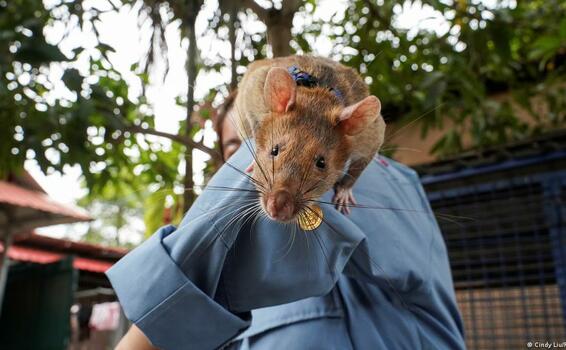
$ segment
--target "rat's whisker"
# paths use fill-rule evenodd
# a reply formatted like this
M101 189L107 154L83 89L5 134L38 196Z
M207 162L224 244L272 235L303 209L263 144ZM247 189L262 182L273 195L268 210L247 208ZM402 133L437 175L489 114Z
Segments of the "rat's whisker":
M245 209L239 211L234 217L230 218L226 224L225 223L225 227L229 227L239 219L241 218L245 218L249 212L253 211L256 207L257 206L257 202L255 201L250 204L252 205L246 205Z
M321 238L318 235L318 231L317 233L315 229L312 233L314 237L320 248L329 271L330 271L331 275L335 275L337 273L336 269L331 266L330 261L328 257L327 250L325 245Z
M335 183L331 183L323 179L319 179L313 186L301 194L304 197L308 194L318 189L323 185L327 185L329 187L333 188L335 185Z
M310 249L309 242L309 236L306 231L307 230L303 230L299 227L300 230L303 231L303 235L304 234L307 247L307 251L308 250Z
M390 146L392 147L388 147L382 148L381 147L380 152L395 151L409 151L421 153L425 152L423 150L407 147L400 147Z
M476 221L479 219L475 218L466 216L458 215L443 213L435 213L436 215L440 215L440 216L452 218L456 219L460 219L472 221Z
M211 241L206 244L201 250L200 256L206 252L214 243L218 238L222 237L227 228L231 226L227 224L224 228L213 237ZM233 210L223 213L221 217L220 217L215 221L219 221L227 216L231 215L237 212L241 212L241 208L247 208L251 207L255 205L255 201L250 202L252 203L248 203L241 206L239 205ZM208 216L206 215L212 213L208 212L191 219L191 222L185 225L191 224L195 224L195 220ZM239 215L236 215L230 219L229 222L240 217ZM183 228L185 226L179 226L178 230ZM186 262L185 260L180 263L183 264ZM229 203L231 204L226 206L234 205L233 203ZM221 207L220 210L224 210ZM217 211L219 210L214 210Z
M293 229L291 232L290 238L291 236L290 244L286 244L285 247L288 245L288 249L286 251L284 255L274 261L274 262L278 262L282 260L290 253L294 243L296 235L296 233ZM285 224L285 226L288 226L290 224Z
M201 250L201 255L205 253L219 238L221 239L228 228L233 228L233 224L242 219L243 215L246 215L247 211L255 206L256 204L254 201L253 203L247 204L239 208L240 211L238 215L231 217L228 221L218 233L214 236L212 240L207 243ZM240 209L245 208L243 211ZM222 218L226 217L225 214ZM221 217L220 219L215 221L220 221Z
M453 215L435 212L434 213L435 217L438 219L452 223L462 227L464 226L463 223L457 220L476 221L478 220L475 218L463 216Z
M425 210L411 209L400 208L375 206L359 204L355 204L349 203L351 204L342 204L347 207L367 209L387 210L396 211L400 211L420 213L429 214L429 211ZM306 202L310 202L322 204L335 205L335 203L331 202L313 199L310 199Z
M252 242L252 235L255 231L255 223L260 220L259 219L261 211L262 209L258 202L254 208L255 210L249 215L251 215L255 218L254 219L252 222L248 231L249 235L249 240L251 244Z
M210 185L206 186L199 186L197 187L204 188L205 188L209 190L218 191L237 192L241 192L258 193L256 194L263 193L260 191L255 189L243 188L232 187L224 186L215 186ZM187 187L187 188L182 189L184 190L191 189ZM196 189L196 186L192 187Z
M245 127L241 128L237 125L234 125L239 135L246 147L250 152L262 174L268 184L270 183L270 181L265 172L263 168L263 166L259 161L259 157L258 159L257 153L254 149L254 147L251 147L247 141L246 143L246 138L243 138L242 131L242 130L239 129L244 129L243 132L247 132ZM243 121L241 112L237 103L235 103L234 106L235 107L239 117L241 120L241 124L239 125L244 125L244 121ZM245 135L248 136L247 139L251 135ZM233 124L235 123L232 120Z
M202 250L201 255L205 253L219 238L221 239L228 228L232 228L233 226L232 224L240 220L245 217L247 212L255 206L255 203L249 203L247 204L235 209L229 213L226 214L217 220L218 221L232 214L236 213L236 215L232 216L219 232L218 231L212 239Z
M287 224L281 224L285 226L285 232L289 232L287 242L285 243L283 247L277 248L274 255L278 255L280 253L287 252L291 242L292 238L292 233L288 228L289 225ZM285 256L285 254L283 254L283 255L274 260L274 262L278 262L284 258Z
M211 210L206 211L201 214L191 218L191 223L192 223L199 219L208 217L214 215L220 211L224 211L228 208L235 207L235 209L228 211L224 212L221 217L218 218L219 220L227 216L232 214L238 210L248 205L253 204L257 202L257 198L255 195L254 197L240 198L225 205L219 206ZM180 225L177 230L184 228L184 226L190 224L189 222L184 225Z
M213 187L206 187L209 189L216 191L236 192L242 192L259 194L263 193L262 191L253 189L241 188L233 188Z
M227 208L232 207L236 207L229 211L223 213L215 220L220 221L226 217L238 212L238 215L244 211L248 207L256 204L257 200L256 198L250 198L234 202L232 202L223 206L219 208L216 208L212 211L218 212L223 211ZM210 213L212 215L211 211L208 211L193 219L193 222L197 218L201 216L205 216Z
M361 248L357 248L358 252L364 254L372 265L381 271L382 277L386 282L391 290L399 299L404 307L409 308L409 304L407 304L402 296L388 277L386 272L380 265L375 262L368 252ZM340 236L345 236L341 233L332 225L321 215L314 211L309 208L313 214L319 217L325 225L331 229L331 231Z
M260 183L260 182L236 167L229 162L227 161L225 164L240 174L244 176L248 179L258 187L262 190L266 191L267 190L264 186L264 185Z
M240 122L238 125L236 122L233 118L229 118L236 131L242 140L244 140L248 138L252 138L251 135L248 135L247 132L248 131L245 126L246 125L246 121L241 112L237 103L236 104L234 100L233 106L234 106L237 113L238 118Z
M304 192L302 193L303 197L307 195L309 193L313 191L318 189L320 186L325 185L329 186L330 187L334 187L335 183L331 183L323 179L319 179L315 184Z
M317 189L322 185L323 185L323 182L319 181L316 183L311 187L304 192L302 193L303 197L307 195L309 193Z
M230 115L229 119L241 140L244 141L247 139L251 139L253 135L249 135L246 126L246 121L241 112L237 103L234 101L233 105L237 113L237 118L239 119L239 123L237 123L234 119L233 115ZM255 150L250 150L254 156L256 154Z
M158 198L165 197L169 195L176 195L181 194L175 191L179 191L183 192L188 190L201 189L207 188L213 191L237 192L250 193L254 193L259 194L263 192L253 189L245 189L243 188L216 186L195 185L190 187L185 187L181 189L173 188L163 188L152 192L148 192L148 195L155 196ZM138 196L138 193L134 193L122 197L125 199L130 199ZM139 193L144 190L140 190ZM254 198L258 198L257 196Z
M321 239L318 235L317 229L316 229L311 232L312 234L315 238L317 243L318 243L324 258L329 271L330 271L331 275L335 275L336 271L331 265L328 258L324 243L323 243ZM322 216L320 215L315 211L308 207L305 207L307 211L308 211L313 214L322 219Z
M398 135L403 131L417 122L422 119L430 113L435 111L437 109L444 105L446 103L441 103L436 106L430 110L425 112L404 126L398 129L392 134L387 137L384 141L384 145L385 144L391 141Z
M263 210L260 204L258 202L255 208L256 209L253 214L254 216L254 218L250 226L250 232L253 232L256 224L259 222L260 216L260 214Z
M312 169L312 167L309 167L307 171L308 172L303 173L303 177L302 178L297 192L300 193L302 193L303 186L305 185L306 181L309 177Z
M270 189L272 188L275 181L275 157L271 157L272 169L272 181L270 184ZM274 145L274 125L272 122L271 127L271 139L270 141L272 149L273 149Z
M250 202L236 208L231 211L220 216L217 220L218 221L222 220L227 217L231 216L227 222L224 227L228 227L233 223L245 217L250 209L252 209L256 206L254 202Z
M260 208L257 202L252 207L241 213L241 217L244 218L244 219L242 223L242 227L246 226L250 219L252 219L252 222L249 228L250 234L253 232L253 227L256 217L257 219L257 214L258 210L261 210L261 206Z

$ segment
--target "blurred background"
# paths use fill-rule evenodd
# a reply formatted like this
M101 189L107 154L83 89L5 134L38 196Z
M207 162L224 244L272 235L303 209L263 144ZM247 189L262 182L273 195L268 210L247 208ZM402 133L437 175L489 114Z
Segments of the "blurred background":
M225 110L221 106L250 63L261 58L310 53L330 57L360 71L372 93L381 99L388 130L383 153L418 170L447 242L455 285L470 349L524 348L528 340L566 342L566 1L455 0L423 1L238 0L0 0L0 236L2 240L0 286L0 349L110 349L128 326L104 272L117 260L164 224L177 223L223 160L217 130L221 130Z

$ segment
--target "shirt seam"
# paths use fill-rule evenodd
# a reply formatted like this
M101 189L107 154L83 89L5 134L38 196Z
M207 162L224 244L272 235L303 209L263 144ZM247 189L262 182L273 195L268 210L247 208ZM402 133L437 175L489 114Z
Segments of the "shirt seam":
M345 332L347 333L350 346L351 349L355 349L351 331L349 324L350 324L349 319L349 314L347 308L339 283L336 283L336 292L335 294L336 302L339 303L341 309L343 314L343 324Z
M426 273L426 277L424 281L425 286L427 291L431 290L432 286L431 277L433 271L432 266L432 261L434 257L433 251L433 247L436 241L437 235L435 231L436 224L433 216L434 214L432 210L428 204L426 197L420 187L420 181L414 185L419 186L418 193L421 200L424 204L424 208L429 212L428 218L430 229L430 241L428 245L428 268ZM438 234L442 235L441 231L439 230Z
M197 256L199 254L204 254L205 251L210 248L211 245L214 244L215 239L208 241L204 247L197 247L193 254L187 254L180 263L174 262L177 267L179 267L179 265L183 266L187 261L189 259L193 256ZM219 236L220 240L226 249L230 248L224 240L221 233L218 230L215 223L211 221L211 225L210 227L214 230L215 236ZM196 208L201 211L203 214L206 213L202 208ZM179 230L184 227L184 225L180 227L177 229ZM186 224L189 225L189 223Z
M143 316L138 319L135 323L139 323L144 322L142 321L156 310L166 303L178 293L186 286L191 282L189 281L185 281L184 283L177 288L163 300L159 303L146 312ZM164 310L166 310L170 307L168 307Z
M242 339L249 338L253 337L271 330L289 325L316 319L329 318L342 318L343 316L342 310L338 308L326 308L320 310L305 312L294 313L283 318L277 319L272 319L271 321L267 321L264 325L251 333ZM241 340L236 338L232 341Z

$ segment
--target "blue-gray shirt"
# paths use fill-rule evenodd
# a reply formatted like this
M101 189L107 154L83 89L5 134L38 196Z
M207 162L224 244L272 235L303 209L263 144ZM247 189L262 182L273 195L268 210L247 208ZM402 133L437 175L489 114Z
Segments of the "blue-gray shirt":
M347 216L336 211L332 204L321 204L325 221L314 231L302 231L295 225L284 225L253 215L257 207L256 193L245 190L254 189L248 178L232 168L245 169L252 159L249 148L243 146L215 175L193 205L178 228L170 226L161 229L117 263L107 273L128 318L144 332L155 346L164 349L326 349L464 349L463 329L456 303L446 249L439 229L416 172L383 156L370 163L355 185L354 193L359 205ZM332 195L329 191L321 200L330 203Z

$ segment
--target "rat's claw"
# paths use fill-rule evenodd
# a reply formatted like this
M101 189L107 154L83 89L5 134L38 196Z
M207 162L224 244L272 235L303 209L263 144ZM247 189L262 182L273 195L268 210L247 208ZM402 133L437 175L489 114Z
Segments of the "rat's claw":
M357 203L355 199L351 188L335 187L335 194L333 199L336 209L343 213L343 214L347 215L351 213L350 205L356 205Z

